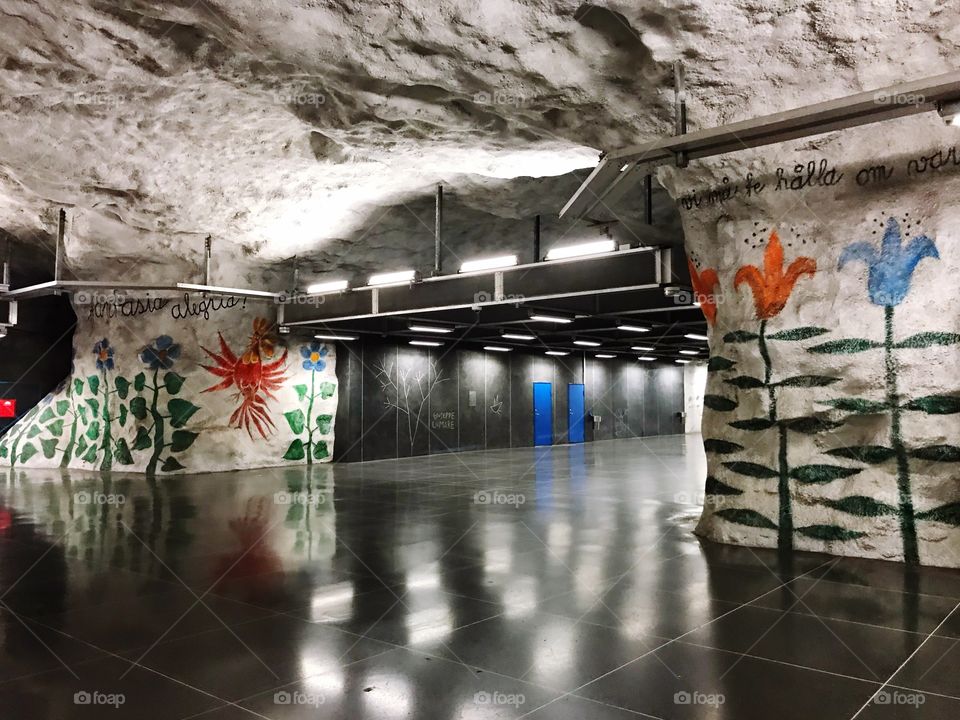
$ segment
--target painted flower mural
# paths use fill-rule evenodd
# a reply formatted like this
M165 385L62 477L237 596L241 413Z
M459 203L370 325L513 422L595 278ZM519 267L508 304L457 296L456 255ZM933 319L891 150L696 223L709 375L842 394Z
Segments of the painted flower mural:
M108 339L104 338L95 344L93 351L96 358L96 368L101 371L114 370L114 350L110 345Z
M717 309L717 302L715 290L719 283L719 278L715 269L708 268L699 273L692 260L688 257L687 261L690 276L695 295L695 300L699 305L708 323L712 325L716 323Z
M174 343L172 338L167 335L160 335L154 342L143 349L140 354L140 359L149 369L156 370L162 369L169 370L173 365L175 360L180 357L181 348L179 344Z
M332 398L336 390L335 383L324 381L317 385L315 376L326 369L329 350L324 344L315 341L300 347L303 369L310 372L310 385L300 384L294 386L301 407L283 414L290 428L297 437L291 443L283 457L287 460L306 460L308 464L329 457L329 448L327 442L320 438L332 432L333 414L321 413L314 418L315 401Z
M302 366L304 370L321 372L325 369L326 365L324 358L328 353L327 347L321 343L317 342L312 342L308 345L300 347L300 354L303 359Z
M784 308L798 280L805 275L811 277L815 274L817 268L815 260L806 256L794 260L784 272L784 251L776 230L771 232L764 256L764 266L762 271L754 265L747 265L740 268L735 275L734 287L738 289L744 283L752 289L757 318L765 321L779 315Z
M246 348L239 357L233 352L219 332L220 353L216 353L204 347L204 351L215 362L214 366L202 365L207 371L223 379L202 392L212 392L234 388L240 404L228 420L231 425L245 430L252 439L254 428L263 439L277 430L269 414L268 399L276 399L274 393L286 379L287 350L275 360L276 344L270 334L272 330L270 323L261 317L253 321L253 330Z

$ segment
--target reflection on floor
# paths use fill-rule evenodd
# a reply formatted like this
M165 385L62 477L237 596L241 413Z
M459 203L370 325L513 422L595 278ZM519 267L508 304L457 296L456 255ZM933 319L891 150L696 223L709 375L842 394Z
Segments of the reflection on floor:
M913 575L897 564L797 554L788 568L769 552L701 543L692 535L704 462L699 436L609 441L580 446L465 453L362 464L225 473L148 482L141 478L26 473L4 478L0 498L0 702L3 718L428 718L778 718L960 718L960 610L960 572L926 569Z

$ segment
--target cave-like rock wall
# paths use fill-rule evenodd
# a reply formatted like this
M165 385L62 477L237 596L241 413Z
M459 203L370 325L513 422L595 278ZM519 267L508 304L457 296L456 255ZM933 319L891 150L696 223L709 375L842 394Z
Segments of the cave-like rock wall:
M290 341L276 334L274 306L240 299L184 294L151 297L98 296L81 292L72 297L79 321L74 334L73 373L0 440L0 466L144 472L150 475L204 472L331 461L337 396L334 346L316 342Z
M930 114L747 152L660 172L680 205L695 289L710 325L710 359L703 432L708 459L707 499L697 532L716 541L753 546L789 548L960 567L960 313L956 279L960 270L960 132Z

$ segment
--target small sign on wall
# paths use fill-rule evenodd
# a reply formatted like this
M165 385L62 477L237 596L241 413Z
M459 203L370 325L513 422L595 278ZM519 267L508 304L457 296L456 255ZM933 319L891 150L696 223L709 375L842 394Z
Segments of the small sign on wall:
M0 399L0 418L16 418L16 399Z

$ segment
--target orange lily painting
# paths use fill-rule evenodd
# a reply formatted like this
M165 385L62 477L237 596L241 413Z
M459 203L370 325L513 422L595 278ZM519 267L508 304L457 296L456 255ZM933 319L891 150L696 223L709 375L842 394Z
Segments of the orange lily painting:
M275 431L276 427L269 415L267 399L276 399L273 391L277 390L286 379L284 372L286 368L287 350L275 360L276 349L269 322L262 318L256 318L253 324L253 332L246 347L239 357L231 349L219 332L220 353L215 353L204 347L203 349L216 364L212 366L202 365L208 371L223 380L202 392L220 391L235 388L235 398L241 402L229 419L230 426L245 429L252 440L254 427L263 439Z
M699 305L708 323L712 325L716 323L717 307L717 301L715 293L715 289L719 283L719 278L716 270L709 268L699 272L692 260L688 257L687 261L690 276L695 295L695 300Z
M738 288L745 283L752 289L757 319L766 320L779 315L784 308L798 280L804 275L813 276L817 269L816 261L808 256L795 259L784 272L784 251L776 229L771 233L764 256L764 266L762 271L754 265L743 266L737 272L734 279L734 287Z

